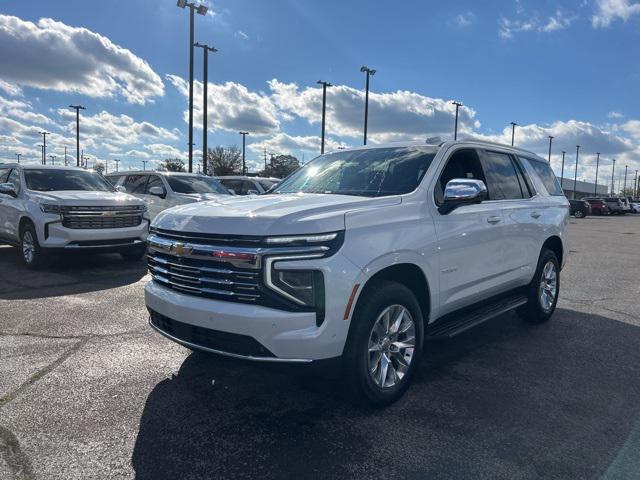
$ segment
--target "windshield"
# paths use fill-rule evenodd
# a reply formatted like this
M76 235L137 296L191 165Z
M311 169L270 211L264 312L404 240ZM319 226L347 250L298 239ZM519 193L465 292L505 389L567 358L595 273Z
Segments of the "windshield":
M168 175L166 178L172 190L177 193L188 194L210 193L219 194L230 194L227 189L222 186L218 181L212 178L203 176L194 176Z
M323 155L313 160L281 182L272 192L276 194L287 193L325 193L372 197L403 194L415 190L425 174L437 151L435 147L416 146L412 147L378 148L339 152Z
M98 191L113 192L114 188L103 176L96 172L77 170L34 169L25 169L24 174L27 188L34 191Z

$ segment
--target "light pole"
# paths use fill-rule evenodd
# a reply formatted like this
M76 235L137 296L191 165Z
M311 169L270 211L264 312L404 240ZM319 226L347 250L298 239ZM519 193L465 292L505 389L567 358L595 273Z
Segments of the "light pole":
M67 158L67 148L68 147L64 146L64 164L66 167L68 163Z
M462 102L453 101L452 104L455 105L455 116L454 137L454 141L457 140L458 123L459 113L459 107L463 106Z
M20 163L20 156L23 154L17 153L14 154L17 156L17 161L19 165Z
M564 172L565 160L565 156L566 152L564 151L562 151L562 160L561 175L561 179L560 181L561 185L561 189L563 189L563 182Z
M245 150L246 144L246 137L249 133L250 132L240 131L239 133L242 137L242 175L246 175Z
M80 105L69 105L69 108L75 109L76 113L76 160L77 166L80 166L80 157L79 136L79 111L81 110L85 110L86 108Z
M626 197L626 189L627 175L628 167L629 166L625 165L624 183L623 186L622 192Z
M599 164L600 152L597 152L597 153L596 172L595 177L594 196L597 196L597 184L598 176Z
M114 162L116 162L116 167L115 171L118 172L118 170L120 159L113 159Z
M51 164L54 165L55 165L55 159L58 157L55 155L49 155L49 156L51 159Z
M146 171L146 164L149 162L146 160L142 160L143 166L143 171Z
M636 170L635 173L635 182L634 195L634 199L638 197L638 170Z
M364 145L368 144L367 143L367 138L368 116L368 106L369 94L370 76L375 75L376 71L375 69L371 69L366 66L362 66L360 70L361 72L366 73L365 99L364 125Z
M86 156L82 155L83 157L84 169L87 170L89 168L88 163L91 157L88 155Z
M213 52L214 53L218 51L215 47L212 47L205 44L195 43L194 46L203 49L203 140L202 149L203 153L202 164L202 170L204 175L207 175L207 164L208 146L207 137L208 129L207 131L208 111L208 53Z
M322 110L322 114L321 137L321 154L324 154L325 134L326 109L326 95L327 87L333 86L329 82L318 80L316 84L321 84L323 89Z
M575 165L574 178L573 194L572 196L574 200L576 197L577 177L578 162L579 156L579 151L580 147L578 144L576 147L576 160Z
M193 92L194 70L194 11L201 15L206 15L208 8L204 4L197 5L194 3L189 3L185 0L178 0L176 5L180 8L189 8L190 19L189 42L189 114L188 118L189 126L188 139L189 137L188 166L188 172L191 173L193 165Z
M614 195L615 187L615 167L616 159L613 159L612 162L613 166L612 167L612 171L611 190L611 195Z
M515 128L518 124L514 122L510 122L510 124L512 127L512 133L511 146L514 146L515 130Z
M46 136L50 134L51 133L47 132L44 131L39 133L43 136L43 140L42 159L42 164L45 165L46 165Z
M551 160L551 155L552 141L554 138L554 137L550 135L548 136L549 140L549 145L548 160L549 165Z

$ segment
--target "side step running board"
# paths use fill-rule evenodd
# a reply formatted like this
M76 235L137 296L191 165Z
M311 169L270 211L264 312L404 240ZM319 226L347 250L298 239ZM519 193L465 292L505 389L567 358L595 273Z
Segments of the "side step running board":
M451 314L437 321L428 327L427 332L426 339L448 339L504 313L514 309L527 303L527 298L522 295L514 295L482 306L477 309L457 314Z

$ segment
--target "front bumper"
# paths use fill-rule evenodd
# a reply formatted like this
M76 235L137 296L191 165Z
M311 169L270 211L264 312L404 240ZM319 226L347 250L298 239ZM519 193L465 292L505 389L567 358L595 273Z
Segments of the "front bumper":
M139 225L133 227L106 229L73 229L64 227L59 221L45 223L38 233L41 248L69 251L120 251L132 248L141 248L144 244L149 230L149 220L145 218Z
M153 281L148 282L145 288L145 302L152 315L151 326L168 338L190 348L208 351L237 358L271 362L307 362L338 357L342 355L349 328L349 320L344 320L344 314L353 286L363 273L339 253L331 257L313 260L313 267L322 271L325 275L326 295L324 320L318 327L315 312L297 312L280 310L258 305L213 299L178 292ZM258 349L255 354L235 348L235 338L229 336L229 346L220 337L228 334L248 337L264 348L264 354ZM178 325L177 329L152 319L154 314L159 315ZM283 262L304 269L311 265L309 261ZM211 342L209 336L215 336Z

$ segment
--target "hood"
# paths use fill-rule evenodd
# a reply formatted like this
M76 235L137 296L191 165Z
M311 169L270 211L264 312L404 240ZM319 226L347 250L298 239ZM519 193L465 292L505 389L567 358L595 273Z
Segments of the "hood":
M30 191L30 197L41 203L69 206L106 206L129 205L135 205L144 204L143 201L129 194L117 192L87 191L62 191L42 192Z
M195 233L227 234L234 235L285 235L318 233L343 230L345 226L345 214L349 211L401 203L400 197L373 198L330 194L280 194L249 197L230 197L219 203L210 201L179 206L160 212L151 225L158 228Z

